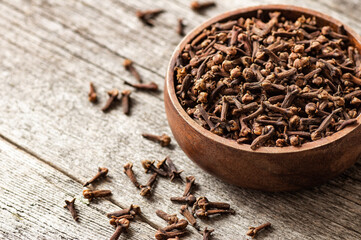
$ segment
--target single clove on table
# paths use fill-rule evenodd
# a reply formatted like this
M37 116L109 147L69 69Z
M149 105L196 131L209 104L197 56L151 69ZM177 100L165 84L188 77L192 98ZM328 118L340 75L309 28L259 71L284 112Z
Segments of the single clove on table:
M170 145L171 139L168 135L164 134L160 135L149 134L147 133L143 133L142 136L147 139L152 141L157 142L163 147L166 147Z
M72 218L76 221L80 220L79 219L77 212L75 208L75 200L77 199L73 198L71 201L65 200L65 204L67 204L63 207L66 208L70 211L70 212L72 216Z
M94 182L99 180L100 178L104 178L108 173L108 168L100 167L99 166L97 174L91 179L84 184L83 186L85 187L89 185L90 184L94 183Z
M154 26L154 19L160 14L164 12L164 10L162 9L156 9L152 10L138 10L136 13L136 15L140 21L141 21L145 24L149 26Z

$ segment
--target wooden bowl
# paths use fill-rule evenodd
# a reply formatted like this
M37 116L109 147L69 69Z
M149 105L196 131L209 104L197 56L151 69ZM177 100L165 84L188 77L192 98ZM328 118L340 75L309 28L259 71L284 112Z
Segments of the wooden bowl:
M319 184L341 173L355 163L361 157L361 117L359 116L356 124L323 139L306 143L299 147L290 146L281 148L277 147L262 147L255 151L251 149L249 144L238 144L233 140L227 139L212 133L196 123L185 111L180 104L175 94L174 75L174 67L178 56L186 44L190 42L205 28L216 22L239 18L256 16L257 10L261 9L265 12L274 11L280 11L286 17L294 20L302 15L308 16L315 16L319 26L328 25L336 29L344 24L324 14L311 10L293 6L283 5L266 5L239 9L224 13L205 22L188 34L177 47L172 56L169 64L165 82L165 88L164 95L166 112L169 124L176 140L189 158L199 165L203 169L226 182L246 188L270 191L284 191L295 190ZM345 25L344 28L352 43L361 49L361 39L355 32Z

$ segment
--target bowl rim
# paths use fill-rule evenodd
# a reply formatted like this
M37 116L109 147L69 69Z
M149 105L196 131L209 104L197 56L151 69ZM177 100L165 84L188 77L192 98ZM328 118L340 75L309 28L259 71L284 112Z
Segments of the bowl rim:
M174 67L176 63L176 59L185 45L193 39L205 28L209 27L211 24L229 19L235 16L240 15L259 10L278 11L276 10L287 11L293 11L317 17L338 26L343 26L345 31L351 36L361 45L361 37L356 32L346 25L330 16L317 11L301 7L291 5L273 4L262 5L247 7L225 12L209 19L195 28L186 35L177 46L172 54L171 59L167 68L166 79L166 91L173 106L177 112L187 124L200 134L218 143L234 149L236 149L253 153L269 153L267 154L291 153L305 151L326 146L339 140L358 128L361 124L361 114L357 118L357 123L331 135L312 142L308 142L296 147L292 146L280 147L265 147L263 146L255 150L250 149L250 144L239 144L234 140L225 138L217 135L197 124L184 110L176 96L174 82Z

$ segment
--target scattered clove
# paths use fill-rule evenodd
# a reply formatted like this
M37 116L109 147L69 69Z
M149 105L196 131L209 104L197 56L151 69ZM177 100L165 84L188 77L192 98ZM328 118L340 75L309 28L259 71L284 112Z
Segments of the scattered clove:
M168 222L169 225L173 224L178 222L179 220L176 214L171 215L166 213L165 212L161 210L157 210L156 213L157 216Z
M111 236L110 240L118 240L121 234L126 231L129 227L130 223L128 219L124 218L119 218L115 223L116 229L112 236Z
M196 213L195 213L197 217L207 217L212 215L221 214L234 214L235 212L234 210L226 209L211 209L209 210L200 209L196 210Z
M184 235L187 232L183 230L176 230L171 232L167 232L163 230L162 231L161 229L157 231L155 235L155 239L160 240L166 240L172 238L176 238L176 237Z
M163 147L166 147L170 145L171 139L168 135L164 134L160 135L161 136L151 134L143 133L142 136L147 139L152 141L157 142Z
M184 25L183 20L182 18L178 18L177 22L178 20L177 31L178 35L182 36L186 35L184 33Z
M83 190L83 194L84 198L92 200L94 198L98 198L110 196L113 193L109 190L93 190L85 189L87 190Z
M261 225L257 227L249 227L249 231L246 233L247 235L253 237L251 238L255 238L255 237L260 230L261 232L261 230L271 226L271 223L267 222L267 223Z
M64 208L67 208L70 212L72 216L75 221L78 221L79 219L77 212L75 208L75 197L74 199L70 201L66 200L65 199L66 206L65 204Z
M142 79L140 75L136 69L135 69L133 65L133 61L132 61L129 59L125 59L123 63L123 65L127 71L129 71L135 78L139 83L142 83Z
M146 173L150 171L154 172L158 174L163 177L168 177L168 173L161 169L156 168L154 165L154 161L146 160L142 160L141 163L143 167L144 168Z
M133 215L131 216L139 215L141 212L140 207L137 205L133 205L133 204L128 208L117 211L109 213L107 215L108 218L118 217L126 215Z
M88 100L93 103L96 103L97 101L97 94L96 94L94 86L92 82L90 82L90 90L88 94Z
M108 173L108 169L107 168L99 167L98 169L98 173L91 179L84 184L83 186L85 187L100 179L100 178L104 178L107 174Z
M132 163L126 163L124 166L124 172L135 186L138 188L140 188L140 185L136 179L136 178L132 169L133 165Z
M211 7L216 6L216 3L213 1L202 2L196 1L192 1L190 6L192 10L197 11L201 11L207 8Z
M153 21L155 17L156 17L160 14L164 12L164 10L162 9L156 9L154 10L137 11L136 14L136 15L138 18L140 20L145 24L149 26L154 26L154 21Z
M196 201L196 197L195 199L194 195L190 194L188 196L178 197L171 197L170 200L174 202L186 204L190 206L192 206Z
M196 220L193 215L188 209L188 206L186 205L182 205L180 211L180 212L188 221L192 226L195 226L196 224Z
M131 91L129 90L123 90L121 94L122 94L121 102L122 102L123 113L127 115L129 114L130 110L130 97Z
M157 173L154 173L149 179L146 185L140 185L141 192L140 193L141 196L145 196L150 194L152 190L152 187L156 180L158 175Z
M152 82L145 84L147 83L132 84L134 83L124 82L126 84L135 88L139 90L152 91L158 91L158 85L156 83Z
M185 189L183 195L184 196L188 196L190 194L192 186L194 186L195 182L195 177L193 176L187 176L186 179L186 184Z
M205 227L205 230L204 228L202 235L203 233L203 240L210 240L211 238L211 233L215 230L213 229L207 229L207 227Z
M109 111L111 107L117 100L118 94L119 96L119 91L116 89L112 89L114 90L108 91L108 95L109 97L105 105L102 109L103 112L105 112Z

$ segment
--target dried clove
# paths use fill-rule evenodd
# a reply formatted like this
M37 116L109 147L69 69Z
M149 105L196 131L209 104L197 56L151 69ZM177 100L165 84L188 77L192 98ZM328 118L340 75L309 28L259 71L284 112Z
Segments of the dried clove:
M109 213L107 215L108 218L124 216L125 215L133 215L131 216L139 215L141 212L140 207L137 205L133 205L133 204L128 208L117 211Z
M166 213L165 212L161 210L157 210L156 213L157 216L168 222L169 225L173 224L178 222L179 220L176 214L171 215Z
M150 194L152 190L152 187L156 180L158 175L157 173L154 173L149 179L146 185L140 185L140 190L141 188L140 194L141 196L145 196Z
M112 236L111 236L110 240L115 240L119 239L120 235L128 229L130 224L129 220L125 218L122 218L117 221L116 222L116 229Z
M125 81L124 83L127 85L131 86L139 90L152 91L158 91L158 86L157 84L153 82L147 83L140 83L136 84L130 83Z
M126 163L124 166L124 172L135 186L138 188L140 188L140 185L136 179L136 178L132 169L133 165L132 163Z
M226 209L209 209L211 210L197 209L195 213L197 217L207 217L212 215L221 214L234 214L235 212L234 210Z
M215 230L213 229L208 229L206 226L202 233L203 237L203 240L210 240L211 238L211 233Z
M178 171L175 165L172 160L171 160L169 156L168 155L165 159L166 162L169 167L169 170L168 175L170 176L170 180L172 181L176 178L180 178L181 180L181 178L180 174L184 171L182 170Z
M188 196L190 194L192 186L194 186L195 182L195 177L193 176L187 176L186 179L186 186L184 191L183 196Z
M166 147L170 145L171 139L168 135L164 134L160 135L161 136L145 133L143 133L142 136L147 139L152 141L157 142L163 147Z
M97 174L91 179L84 184L83 186L85 187L100 179L100 178L104 178L107 174L108 173L108 169L103 167L99 167L98 170Z
M112 89L114 90L108 91L108 95L109 97L105 105L102 109L103 112L105 112L109 111L111 107L117 100L118 94L119 96L119 91L116 89Z
M93 103L96 103L97 101L97 94L96 94L94 86L92 82L90 82L90 90L88 94L88 100Z
M65 199L66 206L65 204L64 208L67 208L70 212L72 216L75 221L78 221L79 219L77 212L75 208L75 197L74 199L70 201L66 200Z
M170 200L174 202L186 204L190 206L192 206L196 201L196 197L195 199L194 195L190 194L188 196L178 197L171 197Z
M113 193L109 190L93 190L85 189L87 190L83 190L83 194L84 198L92 200L94 198L98 198L110 196Z
M155 17L156 17L160 14L164 12L164 10L162 9L156 9L154 10L137 11L136 14L136 15L138 18L140 20L145 24L149 26L154 26L154 21L153 21Z
M123 113L127 115L129 114L130 110L130 97L131 91L129 90L123 90L121 94L122 94L121 102L122 102Z
M154 161L146 160L142 160L141 163L143 167L144 168L146 173L150 171L154 172L158 174L163 177L168 177L168 173L161 169L156 168L154 165Z
M192 226L195 226L196 224L196 220L193 215L188 209L188 206L186 205L182 205L180 211L180 212L188 221Z
M255 237L258 233L260 231L271 226L271 223L267 222L267 223L261 225L257 227L249 227L249 231L246 233L247 235L253 237L251 238L255 238Z
M191 9L195 11L201 11L207 8L211 7L216 6L216 3L213 1L201 2L201 3L198 1L192 1L190 5Z
M176 238L176 237L184 235L187 232L183 230L176 230L171 232L167 232L163 230L162 231L161 229L157 231L155 235L155 239L160 240L164 240L172 238Z
M184 25L183 20L182 18L178 18L177 22L178 20L177 31L178 35L183 36L184 36Z
M132 61L129 59L125 59L123 63L123 65L127 71L129 71L135 78L139 83L142 83L143 82L141 77L137 70L135 69L133 65L133 61Z

